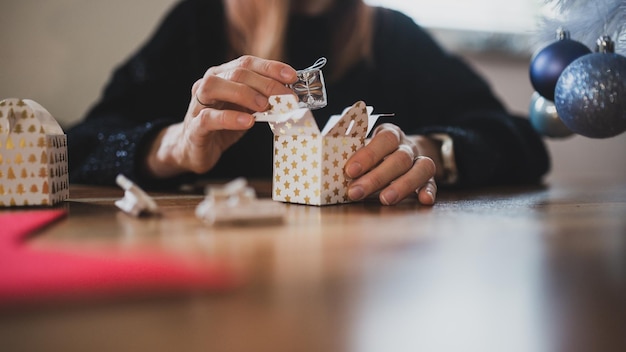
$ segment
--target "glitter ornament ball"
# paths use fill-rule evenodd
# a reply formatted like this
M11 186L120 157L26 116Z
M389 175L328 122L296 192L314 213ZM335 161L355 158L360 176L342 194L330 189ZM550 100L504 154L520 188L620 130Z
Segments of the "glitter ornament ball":
M562 73L557 82L554 101L558 114L565 125L575 133L591 138L606 138L615 136L626 131L626 57L613 53L603 53L599 52L583 56L571 63Z
M589 48L580 42L570 39L566 31L562 33L563 39L558 40L542 49L533 55L529 68L530 80L533 87L538 93L549 100L554 101L555 87L557 82L564 69L572 62L576 59L592 52Z
M531 98L529 109L529 119L531 124L536 131L542 135L552 138L564 138L572 135L573 133L563 122L558 115L556 108L553 102L546 99L536 92L534 92Z

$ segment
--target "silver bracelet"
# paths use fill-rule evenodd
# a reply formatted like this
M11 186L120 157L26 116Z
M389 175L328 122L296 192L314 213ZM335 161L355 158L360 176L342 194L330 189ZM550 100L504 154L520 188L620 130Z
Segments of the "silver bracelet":
M453 140L448 134L444 133L435 133L433 134L429 134L428 137L441 143L441 147L440 150L442 158L443 166L443 175L441 183L447 185L452 185L457 183L459 176L454 153L454 149Z

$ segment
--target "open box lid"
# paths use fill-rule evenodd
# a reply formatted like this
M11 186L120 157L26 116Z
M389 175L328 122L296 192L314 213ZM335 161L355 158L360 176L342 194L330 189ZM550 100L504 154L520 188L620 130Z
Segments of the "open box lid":
M370 132L377 120L381 115L372 115L373 107L367 106L363 101L359 101L349 107L346 107L342 113L338 115L332 115L322 131L320 132L314 117L310 109L306 108L298 108L298 102L295 96L291 95L277 95L269 97L270 107L267 111L254 114L257 122L268 122L272 131L276 135L317 135L337 137L341 136L358 137L365 138Z

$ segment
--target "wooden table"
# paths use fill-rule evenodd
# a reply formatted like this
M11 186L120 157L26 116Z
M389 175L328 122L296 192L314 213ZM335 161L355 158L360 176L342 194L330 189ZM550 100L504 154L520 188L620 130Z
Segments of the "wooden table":
M183 295L63 305L56 307L0 312L0 351L418 351L626 351L626 181L575 180L541 187L491 188L474 191L440 193L436 206L424 207L413 200L388 208L374 201L326 207L288 205L286 222L281 225L212 228L195 219L194 209L203 197L192 194L152 194L164 213L160 219L136 219L118 211L112 203L123 195L120 189L71 186L71 200L64 204L70 215L33 240L33 246L67 245L125 250L148 248L176 255L215 258L229 262L250 278L243 286L228 292ZM261 194L266 195L269 185L257 182Z

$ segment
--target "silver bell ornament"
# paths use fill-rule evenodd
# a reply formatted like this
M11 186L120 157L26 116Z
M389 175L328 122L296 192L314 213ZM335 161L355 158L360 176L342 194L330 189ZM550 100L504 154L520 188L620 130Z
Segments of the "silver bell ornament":
M614 44L609 37L603 36L598 40L596 52L580 57L567 66L557 81L554 103L558 114L565 125L573 132L591 138L609 138L626 131L626 57L614 53Z
M553 102L541 96L538 92L534 92L531 97L531 100L529 108L529 119L531 124L536 131L542 135L552 138L564 138L573 135L573 133L563 122L558 115L556 108Z

